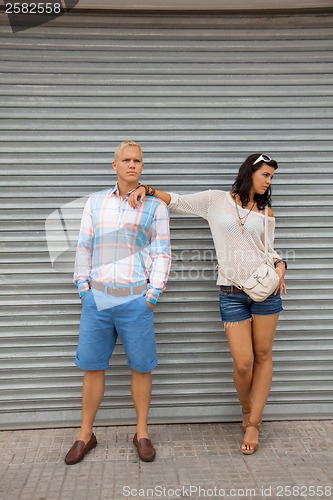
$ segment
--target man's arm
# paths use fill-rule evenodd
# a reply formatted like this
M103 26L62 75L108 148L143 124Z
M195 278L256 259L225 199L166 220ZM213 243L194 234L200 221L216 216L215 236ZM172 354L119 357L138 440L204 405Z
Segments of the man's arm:
M88 291L90 287L89 283L92 263L92 248L94 232L91 209L91 201L89 197L84 208L81 223L79 236L76 253L74 276L73 280L77 286L80 298Z
M171 247L170 240L169 213L165 203L160 203L155 213L151 228L151 232L150 255L153 262L149 280L148 288L146 296L147 301L154 305L156 304L160 294L165 290L170 271L171 261Z

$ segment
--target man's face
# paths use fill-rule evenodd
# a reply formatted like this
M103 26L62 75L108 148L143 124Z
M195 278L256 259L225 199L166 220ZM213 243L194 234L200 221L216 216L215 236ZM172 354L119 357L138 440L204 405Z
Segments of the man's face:
M117 173L118 181L122 181L131 184L137 184L140 178L144 165L142 159L142 154L140 148L136 146L124 146L117 154L115 159L112 164L113 168Z

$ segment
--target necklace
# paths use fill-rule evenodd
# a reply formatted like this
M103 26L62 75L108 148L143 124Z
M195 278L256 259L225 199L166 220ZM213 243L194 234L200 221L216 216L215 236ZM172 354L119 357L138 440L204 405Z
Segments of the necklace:
M256 202L253 203L250 210L248 212L245 216L241 217L239 213L238 205L236 201L236 197L234 197L235 205L239 222L242 232L243 235L244 233L244 226L246 221L252 210L253 209Z

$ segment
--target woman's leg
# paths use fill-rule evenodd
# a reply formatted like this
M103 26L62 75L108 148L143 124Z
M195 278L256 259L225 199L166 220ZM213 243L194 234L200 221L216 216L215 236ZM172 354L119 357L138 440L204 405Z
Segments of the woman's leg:
M257 315L253 316L252 327L252 331L253 353L254 357L253 364L253 373L251 389L252 389L252 403L250 419L252 423L257 424L261 422L262 414L271 388L273 367L272 356L272 350L279 314L264 316ZM246 432L245 439L247 442L258 443L258 430L254 427L249 427ZM243 445L242 450L250 449L250 446Z
M226 335L234 364L233 369L233 378L240 402L241 402L244 414L249 414L251 410L251 389L253 374L253 357L252 334L252 320L246 320L235 323L225 323L225 327ZM243 424L246 426L249 416L243 417Z

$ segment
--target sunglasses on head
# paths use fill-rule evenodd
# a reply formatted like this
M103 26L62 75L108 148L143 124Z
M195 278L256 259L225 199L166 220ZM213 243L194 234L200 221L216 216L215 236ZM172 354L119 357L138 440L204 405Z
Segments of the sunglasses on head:
M264 155L262 154L254 161L253 165L254 165L262 161L265 162L271 161L271 159L268 155Z

